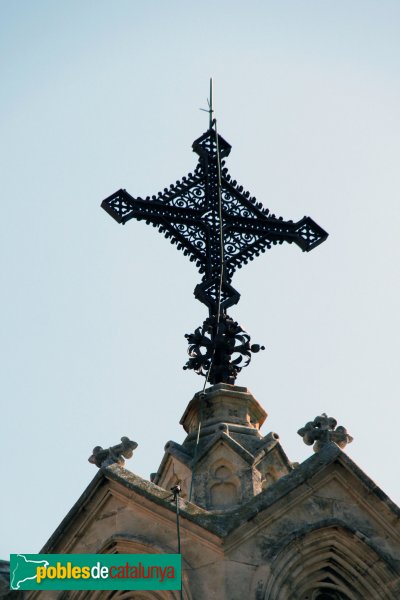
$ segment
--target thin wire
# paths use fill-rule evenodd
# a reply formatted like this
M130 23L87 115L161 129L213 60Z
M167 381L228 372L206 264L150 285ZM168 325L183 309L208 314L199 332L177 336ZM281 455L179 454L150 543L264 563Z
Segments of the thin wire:
M178 544L178 554L182 555L181 554L181 547L180 530L179 509L179 493L175 493L176 515L177 536ZM182 564L181 567L181 582L180 595L180 599L183 600L182 579Z
M178 547L178 554L181 554L181 547L180 532L179 513L179 494L175 494L176 514L177 531Z
M210 97L208 101L209 111L209 129L213 128L212 127L213 113L213 80L214 79L210 78Z
M224 255L223 232L222 207L222 198L221 189L222 185L221 178L221 170L219 144L217 128L217 120L212 118L213 109L212 102L212 78L210 81L210 96L211 100L209 104L210 112L210 130L214 124L215 132L216 153L217 161L217 183L218 205L220 248L220 272L218 293L217 300L217 318L216 337L218 336L220 323L221 311L221 301L224 272ZM214 358L216 347L215 343L213 350L208 371L205 380L203 388L203 394L208 381Z
M223 232L222 207L222 198L221 189L222 185L221 178L221 171L220 154L217 127L217 121L215 117L213 120L213 81L210 77L210 98L208 102L209 108L209 125L210 131L214 125L215 131L216 157L217 159L217 183L218 205L220 248L220 272L218 293L217 300L217 314L216 339L219 333L221 313L221 301L224 271L224 255ZM204 395L206 386L207 385L215 356L216 344L214 344L209 366L203 386L202 395ZM196 463L197 452L199 443L201 427L202 425L201 420L199 420L196 443L194 452L193 463ZM189 496L189 501L191 501L193 488L194 475L192 474Z
M216 143L217 159L217 178L218 202L219 222L220 244L220 277L218 295L217 320L217 335L219 330L221 311L221 300L222 290L224 271L224 254L223 231L222 211L221 176L221 167L220 160L219 143L217 129L217 123L216 119L214 119ZM215 352L215 345L214 347L214 354Z

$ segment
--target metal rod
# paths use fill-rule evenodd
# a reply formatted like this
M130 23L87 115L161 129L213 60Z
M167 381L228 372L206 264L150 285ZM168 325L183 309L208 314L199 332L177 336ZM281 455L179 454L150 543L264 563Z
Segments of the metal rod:
M178 554L181 554L181 550L180 533L179 513L179 494L176 494L175 498L176 510L177 533L178 543Z
M179 508L179 501L180 489L179 484L178 486L174 486L172 489L175 497L176 515L177 537L178 545L177 550L178 548L178 554L182 555L181 554L181 548L180 531ZM182 563L181 564L181 582L180 595L180 599L183 600L182 577ZM181 556L181 561L182 561L182 557Z
M210 81L210 89L209 108L209 129L213 128L212 127L213 121L213 80L211 76Z
M219 229L220 245L220 277L217 301L217 323L215 335L218 338L221 314L221 298L225 264L224 259L223 226L222 203L221 188L222 184L221 179L221 168L219 144L217 126L217 120L212 118L213 108L213 81L210 77L210 97L209 102L210 130L215 124L216 161L217 159L217 182L218 204ZM214 359L216 347L216 339L214 339L214 346L208 371L206 375L203 387L203 391L200 397L200 403L205 397L205 389L209 379ZM195 467L201 427L201 418L199 422L196 442L193 460L193 466ZM193 469L190 486L189 498L189 502L191 501L195 475Z

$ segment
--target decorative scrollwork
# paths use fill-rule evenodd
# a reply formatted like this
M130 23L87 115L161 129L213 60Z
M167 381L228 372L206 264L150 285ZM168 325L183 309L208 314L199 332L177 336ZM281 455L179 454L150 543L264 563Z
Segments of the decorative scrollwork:
M212 127L192 144L193 149L199 156L198 164L193 172L152 197L134 198L125 190L120 190L104 200L101 205L116 221L123 224L133 218L153 225L194 262L202 275L202 281L195 289L195 297L209 308L209 319L190 336L190 359L185 367L203 375L211 369L211 381L233 383L238 372L249 362L251 354L258 346L250 346L250 338L225 312L227 308L238 302L240 295L230 284L234 271L273 245L284 243L295 243L304 251L310 251L326 239L327 233L310 218L305 217L296 223L275 217L230 176L222 160L230 154L231 147ZM215 320L219 307L224 316L216 330ZM219 188L219 166L222 166L221 177L221 188Z
M229 383L234 383L238 373L249 364L252 354L266 348L257 344L250 345L250 335L246 332L231 318L225 314L218 323L216 316L212 316L205 320L202 326L197 328L193 334L185 334L189 344L188 353L190 357L183 369L193 369L198 375L208 376L208 380L214 384L222 382Z
M240 269L241 265L249 259L251 260L253 255L256 255L260 252L264 251L271 246L271 242L264 237L250 232L240 232L232 230L226 234L224 239L225 245L224 244L225 259L229 266L229 272L232 274L237 265ZM240 259L237 261L233 260L241 254ZM242 254L245 249L246 255Z
M244 194L238 193L234 190L233 186L229 185L227 180L223 180L221 194L223 210L232 216L237 216L246 219L256 219L260 216L258 210L254 210L251 202L248 198L249 193L247 192ZM246 203L242 202L247 199Z
M181 192L179 186L174 186L173 190L179 193L166 200L169 205L183 208L195 210L202 209L204 205L206 196L204 182L200 181L201 182L194 181L192 186Z
M205 231L193 225L188 225L184 223L177 223L176 225L172 225L172 228L176 230L180 235L184 237L187 242L193 246L196 250L204 255L207 250L207 237Z

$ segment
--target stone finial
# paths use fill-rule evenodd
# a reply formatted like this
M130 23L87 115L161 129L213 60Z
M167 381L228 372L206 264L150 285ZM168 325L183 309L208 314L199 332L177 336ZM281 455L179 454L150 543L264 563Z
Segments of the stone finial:
M314 452L318 452L324 446L329 443L334 442L342 449L349 443L353 442L353 437L348 434L346 429L342 426L337 427L337 420L331 417L328 417L326 413L322 413L322 415L315 418L312 422L308 422L303 428L299 429L297 433L302 437L305 444L310 445L314 444L313 448Z
M98 468L116 463L123 467L125 463L124 457L127 459L132 457L133 451L137 446L138 444L127 437L121 437L121 443L107 449L103 449L101 446L96 446L88 460L90 463L95 464Z

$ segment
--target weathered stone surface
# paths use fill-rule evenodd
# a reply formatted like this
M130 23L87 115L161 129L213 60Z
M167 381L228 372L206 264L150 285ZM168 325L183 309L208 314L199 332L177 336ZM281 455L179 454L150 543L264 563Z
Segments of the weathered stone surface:
M237 423L213 421L208 421L195 456L193 443L197 413L205 407L193 401L184 419L190 433L182 445L169 441L162 463L152 482L146 481L116 464L102 468L45 546L42 552L89 552L152 553L177 552L176 507L171 500L170 484L180 478L186 490L186 499L180 499L180 527L184 573L183 600L316 600L321 589L339 591L346 600L398 600L400 596L400 509L333 442L326 445L293 470L274 433L262 437L254 419L247 419L252 403L248 390L219 388L213 397L224 403L224 393L229 391L227 405L217 413L222 415L233 397L245 396L246 411L241 412ZM78 592L45 596L32 592L28 599L82 600L87 597ZM136 599L179 600L179 592L163 592L131 596ZM108 600L112 597L105 592L89 596L95 600ZM193 503L187 500L193 472ZM255 413L263 417L257 407Z
M347 429L342 426L337 426L337 420L331 417L328 417L326 413L322 413L322 415L318 416L312 422L308 422L303 428L299 429L297 433L302 437L305 444L312 445L315 452L318 452L323 446L332 442L337 444L341 449L345 448L347 444L352 442L353 438L348 434Z
M109 449L104 449L100 446L96 446L88 460L90 463L95 464L98 468L116 463L122 466L125 464L125 458L131 458L133 454L133 450L137 448L137 443L125 436L121 438L121 443L108 448Z
M207 389L205 393L196 394L187 407L180 422L188 434L182 445L172 442L168 442L163 460L157 472L152 479L157 484L167 489L179 482L182 487L182 498L193 500L196 504L210 510L225 510L240 506L290 471L292 467L279 443L279 436L272 432L263 438L259 430L268 415L247 388L225 384L218 384Z

